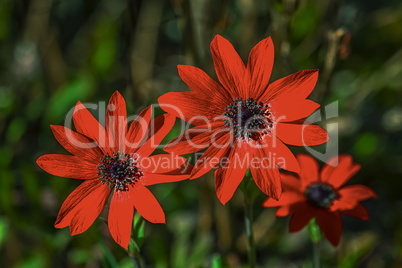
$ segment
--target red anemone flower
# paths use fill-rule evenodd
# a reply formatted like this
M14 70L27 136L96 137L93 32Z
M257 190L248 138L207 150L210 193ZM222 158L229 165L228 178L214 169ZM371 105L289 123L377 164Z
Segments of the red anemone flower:
M300 231L312 218L316 218L317 222L326 238L335 246L338 245L342 230L342 225L341 214L349 215L364 220L368 220L368 213L366 208L359 202L371 198L376 198L376 194L368 187L361 185L342 186L360 169L360 164L354 164L350 155L342 155L331 158L320 171L317 161L312 157L304 154L300 154L296 156L301 168L300 175L294 175L282 173L281 175L284 191L279 201L268 198L262 205L266 207L279 207L276 213L276 217L285 217L292 213L289 226L289 232L295 232ZM335 161L339 161L337 165Z
M314 89L318 76L318 70L303 70L269 84L274 58L274 47L270 37L259 42L250 52L246 66L229 41L218 35L211 41L211 50L215 69L220 85L199 68L186 65L178 65L179 76L193 90L182 92L172 92L162 95L158 100L160 105L165 111L178 117L195 126L165 146L166 151L181 154L193 153L206 149L197 162L191 174L191 179L202 176L214 167L218 167L215 171L215 185L218 198L224 204L229 201L249 168L256 185L268 196L278 199L281 193L281 185L278 167L294 172L299 172L299 166L294 155L286 145L307 146L319 145L328 141L328 134L323 128L303 120L318 108L318 104L306 98Z
M55 223L55 228L63 228L69 226L71 235L80 234L89 228L104 208L111 193L112 195L108 215L108 226L113 239L124 248L128 248L131 233L134 208L147 220L153 223L165 223L165 216L163 210L158 202L146 186L161 183L178 181L188 179L189 173L184 171L188 165L184 158L167 154L150 156L171 129L175 121L175 117L165 114L151 120L152 114L152 106L147 107L127 128L126 102L117 90L112 96L107 107L105 128L101 125L85 107L82 103L78 102L74 109L73 120L77 132L63 126L52 125L51 128L56 139L71 155L49 154L39 157L37 164L45 171L56 176L84 180L65 200L60 210Z

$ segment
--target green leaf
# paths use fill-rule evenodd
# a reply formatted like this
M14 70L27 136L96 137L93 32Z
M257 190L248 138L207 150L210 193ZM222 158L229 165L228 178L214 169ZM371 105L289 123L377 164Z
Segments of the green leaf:
M8 221L4 218L0 218L0 247L2 246L3 242L5 239L7 235L8 229Z
M130 238L130 240L127 252L128 252L130 256L132 256L136 255L140 253L140 247L139 247L134 239L135 238Z
M194 245L191 251L191 254L189 259L189 263L190 263L195 267L202 267L204 263L205 260L209 254L210 251L213 246L212 240L210 236L205 234L197 236L197 237L194 243Z
M13 174L10 170L6 169L0 169L0 208L2 208L6 211L13 213L13 203L12 203L14 199L13 196L13 184L15 181L14 175Z
M221 268L225 267L223 263L223 260L221 256L222 255L216 254L212 256L212 263L211 268Z
M26 123L24 119L19 117L15 117L8 126L6 135L6 139L8 143L15 143L19 141L26 130Z
M348 268L359 267L359 261L363 259L365 255L372 251L376 245L377 239L376 235L373 233L366 233L356 237L348 243L347 247L346 254L340 262L338 267Z
M12 146L10 145L5 145L4 147L0 147L0 156L1 154L0 161L0 167L8 167L10 164L13 158L13 153Z
M320 12L318 4L314 1L305 1L301 8L297 10L291 20L291 35L298 40L303 39L307 36L315 31L318 27L320 19Z
M128 252L130 256L135 256L140 254L140 249L143 243L144 239L145 227L145 223L142 217L139 213L135 213L137 214L134 214L133 227L132 235L127 252Z
M144 239L145 229L145 223L142 217L139 213L136 213L134 217L133 236L135 239L136 244L137 242L138 247L141 247L143 243Z
M379 142L378 138L375 134L371 133L365 133L361 134L358 140L355 144L354 149L356 153L360 156L362 156L366 157L371 156L376 152L379 147Z
M111 251L104 243L105 242L99 242L99 246L102 252L105 259L109 265L106 267L120 267L116 259Z
M5 40L8 36L10 29L12 29L12 27L10 27L10 22L13 21L9 19L11 14L13 14L12 11L13 10L10 10L11 1L3 1L1 5L0 3L0 40Z
M21 166L21 172L22 184L26 193L26 194L29 199L29 201L39 208L40 206L41 192L40 188L38 184L39 181L37 175L38 173L34 171L34 166L25 164Z
M73 249L69 251L68 259L74 264L86 264L91 257L91 254L90 250L86 249ZM106 254L105 255L106 257Z
M16 97L13 93L13 90L10 88L2 86L0 86L0 119L13 112L14 106L16 101Z
M246 199L246 202L251 203L253 203L253 200L256 200L254 199L262 193L256 185L253 178L252 178L250 170L248 170L246 174L239 187L243 192Z
M118 32L116 22L109 19L103 19L105 20L100 20L100 22L97 26L94 32L94 45L95 45L91 59L92 68L97 72L101 74L104 74L110 70L114 64L116 56L116 37Z
M45 259L41 252L37 252L36 254L32 256L25 259L21 264L17 265L18 268L33 268L42 267L46 267L45 263Z
M75 105L77 101L82 101L86 99L92 92L94 88L94 83L93 79L90 75L86 75L82 74L74 79L68 84L56 92L52 97L49 104L46 115L46 124L51 123L60 122L65 117L67 112Z

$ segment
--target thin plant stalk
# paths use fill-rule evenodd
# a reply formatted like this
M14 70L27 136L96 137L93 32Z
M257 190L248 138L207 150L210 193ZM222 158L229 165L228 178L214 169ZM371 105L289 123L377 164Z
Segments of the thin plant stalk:
M319 241L317 241L312 243L313 245L313 268L320 268L320 254Z
M142 264L141 260L140 249L144 235L144 223L143 218L140 216L134 218L134 222L133 227L132 236L130 240L130 244L128 249L127 252L129 256L132 260L134 265L134 268L142 268Z
M134 266L134 268L142 268L141 259L139 254L140 253L136 254L130 256L133 262Z
M251 268L255 268L256 264L256 252L254 239L253 228L253 202L248 201L246 197L245 198L245 225L246 233L248 241L248 257L249 267Z
M322 239L322 234L320 228L316 223L316 219L312 219L308 224L308 231L313 247L313 268L319 268L320 266L320 242Z

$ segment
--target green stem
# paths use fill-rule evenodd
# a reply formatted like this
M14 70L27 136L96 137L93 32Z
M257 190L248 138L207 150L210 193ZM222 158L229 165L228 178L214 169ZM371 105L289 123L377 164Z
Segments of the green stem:
M140 251L139 247L136 242L132 237L131 239L129 248L127 252L129 256L132 260L134 265L134 268L140 268L142 267L141 260Z
M134 268L142 268L141 259L139 254L135 254L135 255L130 256L134 264Z
M316 222L316 218L309 220L308 227L308 231L313 247L313 267L315 268L319 268L320 266L320 248L319 246L322 239L322 234L320 228Z
M319 241L315 242L313 242L313 268L320 268L320 254Z
M142 264L141 260L140 249L144 235L144 223L143 218L140 216L134 218L132 236L130 240L130 243L127 252L129 256L132 260L134 265L134 268L142 268Z
M256 262L256 251L255 247L253 230L252 226L253 222L253 203L248 201L246 196L245 199L245 225L246 233L248 240L248 255L249 267L251 268L255 268Z

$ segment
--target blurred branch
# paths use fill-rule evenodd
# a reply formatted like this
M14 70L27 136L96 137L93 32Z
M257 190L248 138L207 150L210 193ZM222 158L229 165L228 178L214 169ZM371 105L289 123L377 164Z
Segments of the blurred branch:
M197 66L201 68L206 68L208 58L206 54L210 36L209 32L207 30L211 24L211 16L205 16L211 7L212 1L194 0L183 0L180 9L181 24L183 31L183 37L184 55L186 60L186 64Z
M52 2L52 0L32 0L29 7L26 19L26 27L23 35L23 39L32 41L33 42L38 43L41 36L45 34L48 28L47 26L48 24Z
M55 27L49 27L49 20L52 4L52 0L33 0L30 5L29 8L26 21L26 27L23 36L23 40L31 42L35 44L42 57L45 68L49 77L51 89L55 90L65 83L66 79L65 74L65 64L59 47L57 43L55 31Z
M49 77L50 83L50 87L52 90L56 90L66 82L66 73L64 60L59 46L56 37L55 30L52 26L47 32L46 37L43 36L39 44L39 50L41 55L47 72Z
M203 234L208 233L210 232L212 224L212 219L211 214L212 216L211 202L206 200L210 200L212 196L211 197L212 191L211 193L210 187L208 183L200 183L199 188L200 186L200 200L204 201L198 203L199 209L199 222L197 228L197 233Z
M355 86L357 94L352 98L349 99L348 106L349 107L354 110L362 105L367 97L375 91L381 90L385 88L388 84L392 82L396 87L402 87L402 49L399 49L395 54L386 61L383 65L378 67L376 72L373 72L370 76L362 75L356 79Z
M229 211L228 206L224 206L220 203L216 197L214 197L215 201L214 203L215 205L215 218L218 238L218 245L221 250L225 252L225 251L229 250L232 245L233 238L232 237L232 232L231 219Z
M182 0L182 11L181 18L182 16L183 39L184 53L186 64L193 65L198 65L200 61L199 48L198 50L199 45L196 41L196 34L194 28L193 16L190 1L188 0Z
M321 80L319 86L319 92L322 98L325 96L330 83L330 79L332 75L336 61L336 60L338 53L341 38L344 36L344 30L342 29L338 29L334 31L329 31L327 35L328 43L328 47L324 63L324 69L321 75Z
M216 17L216 21L214 21L212 25L211 23L210 26L213 30L214 32L221 33L223 32L226 27L227 29L228 23L228 15L227 15L229 0L221 0L220 2L218 16ZM209 2L210 6L209 9L211 9L211 5L216 2L215 1L211 1Z
M134 91L137 93L134 99L142 98L147 99L149 95L150 88L152 87L152 79L158 43L159 26L161 21L164 1L160 0L151 0L149 1L144 1L140 9L136 30L134 31L131 42L132 42L130 51L131 75ZM141 101L143 104L145 101Z
M240 8L242 12L242 18L240 34L241 38L239 38L240 43L241 45L242 51L248 51L250 47L250 44L254 44L256 39L255 32L257 20L257 15L255 11L257 7L257 6L254 1L250 0L240 0L239 2Z
M270 15L272 18L272 25L270 25L271 30L269 35L271 35L276 46L276 50L280 57L277 58L281 61L281 64L276 64L276 66L282 68L282 72L285 74L291 73L294 71L291 65L290 54L290 49L289 32L291 19L293 15L297 10L299 6L299 1L295 0L284 0L284 10L281 12L277 12L273 7L271 2L270 5Z

